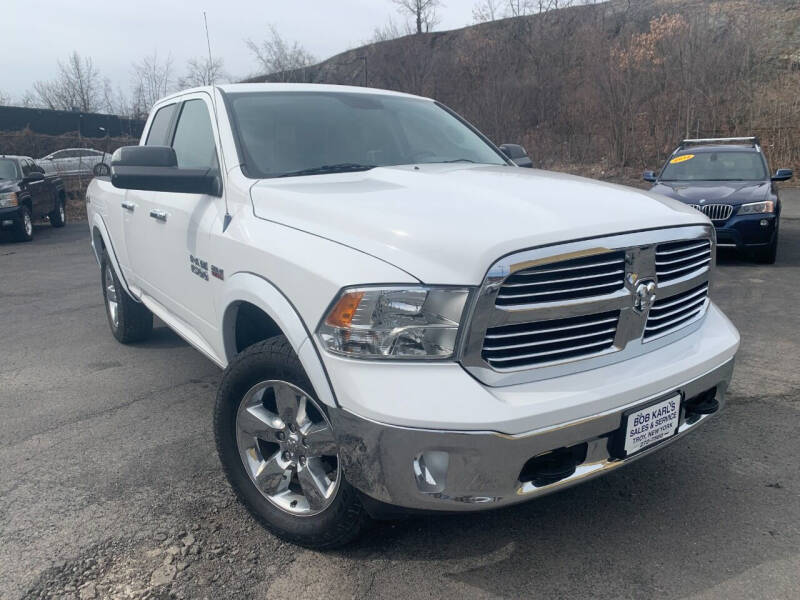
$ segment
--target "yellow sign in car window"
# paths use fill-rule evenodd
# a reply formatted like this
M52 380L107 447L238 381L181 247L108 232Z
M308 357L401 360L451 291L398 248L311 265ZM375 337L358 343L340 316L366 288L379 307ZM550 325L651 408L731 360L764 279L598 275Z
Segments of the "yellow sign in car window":
M684 155L676 157L671 160L670 159L670 164L672 164L681 163L692 159L696 155L690 154L686 154L688 155Z

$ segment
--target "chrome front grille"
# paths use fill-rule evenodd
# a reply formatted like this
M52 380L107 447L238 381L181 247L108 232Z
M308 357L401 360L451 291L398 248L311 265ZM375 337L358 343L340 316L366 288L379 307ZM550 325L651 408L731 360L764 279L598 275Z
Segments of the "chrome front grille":
M673 242L657 245L656 250L656 273L659 283L665 282L683 277L694 272L706 269L711 262L711 251L710 240L694 240Z
M733 211L733 206L725 204L710 204L706 205L690 205L707 216L713 221L726 221L731 215Z
M709 279L714 260L712 243L713 229L710 225L697 225L597 238L521 251L498 260L489 270L471 308L471 317L459 350L461 364L479 380L489 385L508 385L559 376L624 360L679 339L697 328L706 310Z
M704 311L708 295L708 282L686 291L663 299L656 299L649 311L644 333L644 339L664 335L682 327L692 320L698 317Z
M496 304L500 306L510 306L557 301L596 296L616 291L624 287L625 261L625 252L615 252L563 261L556 265L550 264L528 268L514 273L503 284L496 298Z
M619 311L561 319L557 319L490 328L486 333L483 349L483 357L490 366L497 368L508 368L539 364L589 355L608 349L613 345L619 318Z

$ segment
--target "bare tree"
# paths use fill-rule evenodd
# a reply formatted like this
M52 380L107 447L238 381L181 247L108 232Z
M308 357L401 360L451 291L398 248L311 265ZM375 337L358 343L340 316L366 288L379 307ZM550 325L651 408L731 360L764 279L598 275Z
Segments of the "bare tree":
M11 103L11 99L10 95L9 95L2 90L0 90L0 105L7 105Z
M384 26L375 28L370 43L382 42L400 38L413 33L412 29L410 28L409 24L399 25L390 18Z
M227 77L223 69L223 60L220 58L193 58L187 61L186 73L178 79L178 88L187 88L211 85Z
M132 114L137 117L145 116L158 99L166 95L171 90L172 78L172 59L170 54L162 61L155 50L151 56L146 56L140 61L133 64L132 107Z
M417 34L430 31L438 24L439 20L436 11L438 7L442 6L441 0L391 0L398 8L398 12L411 16L415 22L415 30Z
M75 50L65 62L58 61L59 75L51 81L39 81L34 84L34 92L39 103L51 109L70 110L78 110L86 112L91 112L98 109L102 101L102 84L99 71L95 68L91 58L83 58Z
M501 0L482 0L474 6L472 12L474 23L490 22L501 18L502 14L500 9L501 5Z
M283 75L285 80L294 78L298 70L316 63L315 57L296 41L290 43L283 39L274 25L269 25L269 35L259 44L250 39L246 41L247 47L253 54L263 73L269 75Z

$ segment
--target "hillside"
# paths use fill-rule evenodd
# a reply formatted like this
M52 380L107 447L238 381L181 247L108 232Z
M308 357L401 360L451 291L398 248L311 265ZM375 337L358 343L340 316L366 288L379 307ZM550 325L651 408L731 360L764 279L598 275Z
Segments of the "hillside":
M591 168L593 175L655 167L682 136L760 135L774 165L800 167L800 4L794 0L615 0L606 3L575 6L526 17L510 18L451 31L409 36L349 50L304 70L254 78L249 81L296 81L361 85L399 90L434 97L455 109L498 142L523 142L538 164L552 168Z

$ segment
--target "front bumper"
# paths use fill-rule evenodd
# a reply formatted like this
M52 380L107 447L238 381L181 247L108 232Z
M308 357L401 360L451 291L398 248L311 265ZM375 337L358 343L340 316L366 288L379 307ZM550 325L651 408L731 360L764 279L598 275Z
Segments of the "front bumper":
M772 241L776 231L779 217L773 213L757 214L740 216L734 215L723 224L715 226L717 237L717 247L734 247L741 250L752 248L757 248L769 245Z
M328 411L339 444L342 467L349 482L369 497L388 505L427 511L472 511L514 504L604 474L667 445L704 423L711 415L687 414L686 403L711 389L722 408L739 342L738 332L712 303L699 330L662 348L622 362L592 370L546 380L498 388L484 387L457 365L381 365L324 356L341 406ZM614 456L610 436L620 429L625 411L679 391L684 401L677 434L624 460ZM533 458L561 448L579 453L574 472L554 482L542 485L526 477L526 467Z
M19 214L20 206L12 207L0 208L0 229L12 228L19 221Z

